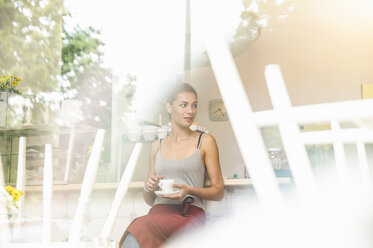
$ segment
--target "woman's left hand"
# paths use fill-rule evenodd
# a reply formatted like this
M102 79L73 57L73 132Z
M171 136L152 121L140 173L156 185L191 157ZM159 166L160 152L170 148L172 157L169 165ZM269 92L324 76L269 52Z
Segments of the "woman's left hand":
M175 200L179 200L183 199L186 195L188 195L190 191L189 192L189 187L188 185L180 184L174 184L173 187L179 189L179 192L178 192L174 194L164 195L163 198L166 198Z

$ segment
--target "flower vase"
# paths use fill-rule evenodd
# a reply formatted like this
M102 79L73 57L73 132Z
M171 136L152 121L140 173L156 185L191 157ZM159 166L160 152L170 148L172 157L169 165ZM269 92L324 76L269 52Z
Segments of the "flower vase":
M24 119L24 124L22 125L26 126L30 126L33 125L31 121L32 119L32 115L31 106L29 105L28 104Z
M6 90L0 90L0 127L7 127L8 125L8 100L9 92Z
M11 92L12 91L6 90L7 91L2 90L0 93L0 127L7 128L16 128L22 126L22 122L24 114L22 110L23 106L24 103L18 100L12 98L19 97L18 95Z

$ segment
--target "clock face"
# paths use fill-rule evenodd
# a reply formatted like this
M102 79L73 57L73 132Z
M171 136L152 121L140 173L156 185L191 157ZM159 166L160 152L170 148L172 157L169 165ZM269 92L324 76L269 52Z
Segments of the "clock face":
M222 99L214 99L210 101L209 106L209 111L210 119L214 121L219 121L228 120L228 115Z

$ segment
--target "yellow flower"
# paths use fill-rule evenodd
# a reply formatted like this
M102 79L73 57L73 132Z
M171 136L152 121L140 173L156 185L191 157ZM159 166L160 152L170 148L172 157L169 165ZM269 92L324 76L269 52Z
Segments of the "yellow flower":
M5 188L8 193L10 193L13 189L13 187L11 186L6 186Z
M15 202L19 201L20 197L25 194L24 192L15 188L11 186L6 186L5 188L6 190L11 196L13 200L13 202Z
M1 75L0 78L0 89L2 90L6 90L10 92L10 93L14 93L21 94L16 88L21 80L21 79L13 75L7 76Z

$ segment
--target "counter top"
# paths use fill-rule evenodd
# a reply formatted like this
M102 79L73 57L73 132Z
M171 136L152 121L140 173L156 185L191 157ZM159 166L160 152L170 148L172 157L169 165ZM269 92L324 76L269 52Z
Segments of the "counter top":
M70 134L72 127L64 126L60 126L56 124L39 124L37 125L23 126L14 128L10 127L6 128L4 127L0 127L0 136L8 137L33 136L39 136L55 134ZM97 132L97 128L84 124L77 124L75 127L75 133L93 133Z
M245 187L250 186L254 183L252 183L252 179L248 178L243 178L245 179L224 179L225 188L226 187ZM53 190L56 191L69 191L80 190L81 188L81 184L57 184L53 185ZM119 183L97 183L92 187L95 189L115 189L118 187ZM135 182L131 182L129 186L129 190L142 190L144 186L144 183L139 181L133 181ZM42 185L37 185L39 186L26 186L26 192L33 192L42 191L43 187ZM292 182L292 178L277 178L278 185L279 184L288 184Z

